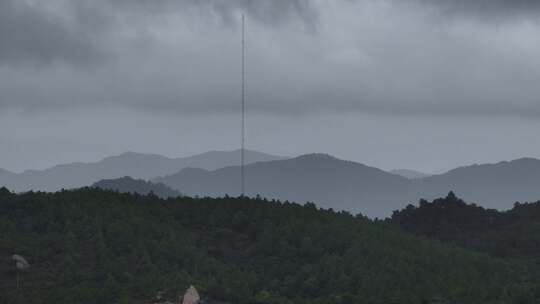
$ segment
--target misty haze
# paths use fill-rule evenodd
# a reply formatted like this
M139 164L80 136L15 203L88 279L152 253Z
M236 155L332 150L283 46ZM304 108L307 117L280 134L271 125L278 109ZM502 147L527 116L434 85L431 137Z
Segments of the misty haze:
M112 0L74 1L0 0L0 303L276 304L287 303L540 304L540 47L540 1L531 0L453 1L431 0L361 0L339 1L309 0Z

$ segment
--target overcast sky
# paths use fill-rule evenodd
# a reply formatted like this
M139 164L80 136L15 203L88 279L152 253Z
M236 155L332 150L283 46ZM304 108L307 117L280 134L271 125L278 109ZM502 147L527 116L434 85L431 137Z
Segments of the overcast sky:
M248 148L290 156L312 152L324 152L386 169L402 167L437 172L461 165L511 159L525 156L540 157L540 0L315 0L311 1L273 0L80 0L0 0L0 167L16 171L74 161L92 161L129 150L183 156L211 150L235 149L239 146L240 66L240 15L245 12L247 20L247 57Z

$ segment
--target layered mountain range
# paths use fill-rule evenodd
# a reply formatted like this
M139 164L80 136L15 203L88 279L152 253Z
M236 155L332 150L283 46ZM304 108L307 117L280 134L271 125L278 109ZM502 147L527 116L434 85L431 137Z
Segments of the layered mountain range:
M412 179L354 162L342 160L323 154L312 154L284 160L255 163L245 166L246 186L246 196L260 195L264 197L301 202L312 201L323 207L362 213L372 217L386 217L393 211L421 198L431 199L446 195L450 190L467 200L489 208L504 209L511 208L514 202L537 201L540 197L540 160L529 158L518 159L513 161L462 167L441 174ZM234 166L209 171L202 169L186 168L175 174L153 179L189 195L209 196L240 195L239 186L240 167Z
M175 173L187 167L195 167L209 170L213 170L227 166L240 165L240 150L233 151L212 151L188 157L171 158L160 155L129 152L105 158L99 161L86 163L79 162L58 165L44 170L29 170L19 173L15 173L0 169L0 184L10 189L18 192L31 190L52 191L82 187L90 185L102 179L113 179L128 176L140 179L147 179ZM284 157L271 155L255 151L245 150L245 160L247 164L260 161L266 161L284 159Z
M411 174L411 170L386 171L359 163L340 159L326 154L310 154L289 158L252 151L246 151L246 164L245 168L246 188L245 195L300 202L313 202L322 207L359 213L372 217L387 217L393 211L421 198L430 199L446 195L449 191L453 191L462 198L488 208L509 209L516 202L537 201L540 197L540 159L524 158L492 164L478 164L456 168L445 173L426 176ZM169 158L157 155L128 152L120 155L106 158L98 162L65 164L41 171L33 170L17 173L0 170L0 185L19 192L31 190L56 191L65 188L76 188L91 185L104 188L145 194L151 191L173 196L179 193L190 196L240 196L240 150L224 152L210 152L186 158ZM108 181L97 182L104 179Z

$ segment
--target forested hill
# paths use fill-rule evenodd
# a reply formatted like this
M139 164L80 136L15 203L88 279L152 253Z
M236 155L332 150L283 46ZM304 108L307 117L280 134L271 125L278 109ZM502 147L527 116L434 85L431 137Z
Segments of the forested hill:
M500 211L484 208L473 204L469 204L458 198L451 192L447 197L431 201L421 200L418 206L410 205L403 210L394 212L390 222L409 232L446 242L450 242L466 248L478 250L499 257L509 257L523 259L535 263L540 271L540 202L530 203L515 203L513 209L506 211Z
M152 193L156 195L161 198L176 197L183 195L179 192L165 185L160 183L155 183L147 181L140 179L135 179L131 177L127 176L122 178L114 179L107 179L101 180L93 184L92 187L116 191L124 193L136 193L144 195Z
M160 289L172 298L193 283L207 298L234 303L441 303L436 301L447 300L451 303L536 303L523 269L516 264L417 238L359 216L318 209L312 204L302 205L246 198L194 199L186 197L164 200L152 195L146 196L123 194L97 189L82 189L55 193L37 193L13 194L0 190L0 252L2 257L0 267L0 303L144 303ZM21 274L21 289L16 289L16 271L10 256L16 253L26 257L31 265L28 271Z

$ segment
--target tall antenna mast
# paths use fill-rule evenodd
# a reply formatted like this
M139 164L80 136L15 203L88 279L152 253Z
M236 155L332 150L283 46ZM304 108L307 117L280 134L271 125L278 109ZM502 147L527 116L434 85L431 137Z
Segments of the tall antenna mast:
M241 106L241 116L242 114L241 123L241 181L241 196L243 197L245 193L245 176L244 172L245 160L245 104L245 17L242 13L242 65L241 70L242 68L241 75L242 79Z

